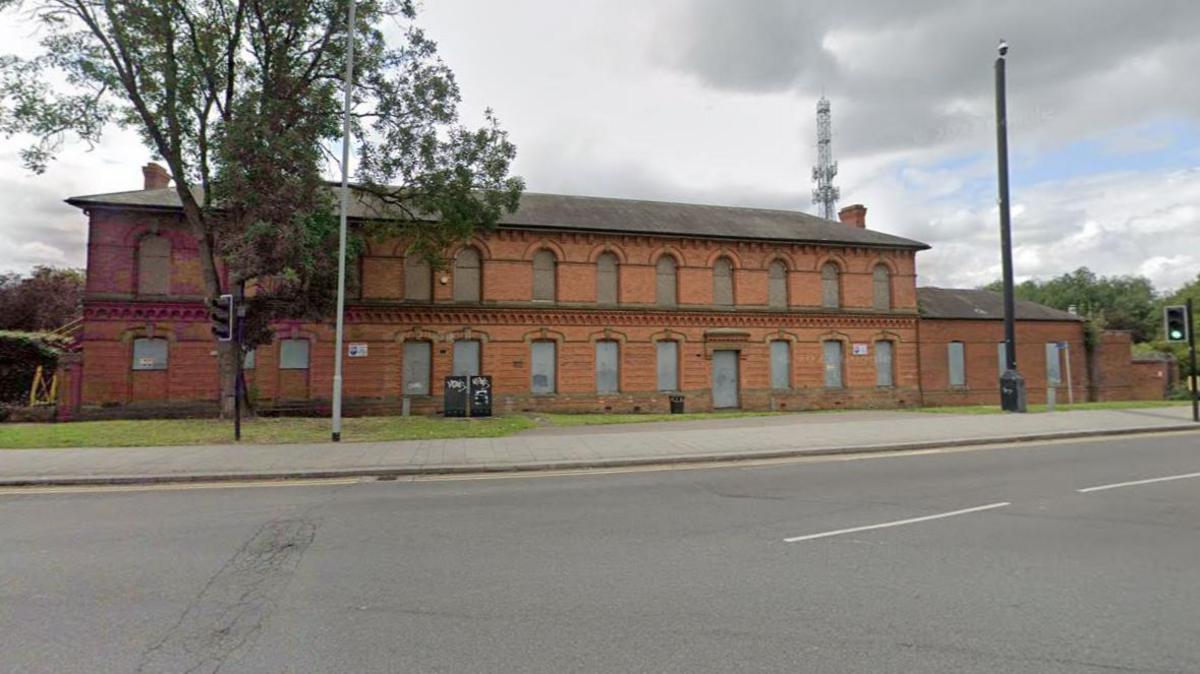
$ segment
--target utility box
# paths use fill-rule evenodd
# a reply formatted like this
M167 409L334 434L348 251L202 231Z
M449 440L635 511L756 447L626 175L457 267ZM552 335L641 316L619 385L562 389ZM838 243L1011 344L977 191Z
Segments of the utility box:
M470 391L469 413L471 417L492 417L492 377L483 375L476 375L469 378Z
M444 382L444 417L467 417L470 409L470 376L446 376Z
M1002 409L1007 412L1016 412L1023 413L1027 411L1027 397L1024 377L1014 370L1006 370L1001 376L1000 380L1001 400Z

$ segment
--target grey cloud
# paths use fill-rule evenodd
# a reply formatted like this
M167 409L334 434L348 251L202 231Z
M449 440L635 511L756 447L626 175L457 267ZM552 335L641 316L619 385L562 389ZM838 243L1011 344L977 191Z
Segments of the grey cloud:
M991 67L996 39L1003 36L1013 45L1010 61L1011 111L1015 122L1026 122L1028 135L1053 139L1131 120L1151 100L1159 112L1195 115L1200 106L1198 88L1183 85L1200 56L1193 34L1200 21L1200 3L1186 1L1097 3L1085 0L1046 0L1036 4L974 1L797 3L787 0L763 0L750 4L695 0L661 21L672 28L655 51L660 63L716 89L756 92L790 89L814 97L824 88L834 102L836 140L847 155L986 140L991 128Z

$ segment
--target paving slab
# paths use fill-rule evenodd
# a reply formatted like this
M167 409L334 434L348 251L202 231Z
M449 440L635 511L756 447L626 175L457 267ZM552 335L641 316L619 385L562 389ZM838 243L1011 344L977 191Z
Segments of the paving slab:
M351 442L272 445L212 445L157 447L0 450L0 486L306 478L349 476L384 476L624 466L895 450L1162 431L1199 430L1186 407L1077 411L1020 415L938 414L890 411L871 412L803 413L774 416L543 429L503 438L476 438L358 443Z

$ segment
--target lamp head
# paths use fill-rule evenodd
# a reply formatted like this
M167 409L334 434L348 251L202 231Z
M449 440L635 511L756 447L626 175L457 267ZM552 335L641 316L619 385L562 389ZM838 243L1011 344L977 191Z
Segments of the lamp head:
M998 46L998 52L1001 57L1006 56L1008 49L1008 44L1005 40L1001 39Z

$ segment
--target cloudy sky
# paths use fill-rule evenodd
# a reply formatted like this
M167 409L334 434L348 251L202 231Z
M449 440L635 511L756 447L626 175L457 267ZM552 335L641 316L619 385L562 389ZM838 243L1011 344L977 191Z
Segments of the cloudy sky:
M928 241L934 248L917 258L923 285L973 286L999 277L992 77L997 38L1009 40L1009 104L1017 277L1050 277L1085 265L1104 274L1145 274L1163 289L1177 287L1200 271L1200 91L1194 82L1200 62L1200 1L1043 0L1039 2L720 0L427 0L420 20L460 79L467 120L492 106L520 149L515 169L535 191L813 210L809 168L815 160L815 102L823 92L832 102L842 204L861 202L869 207L868 227ZM137 188L148 153L132 136L114 130L99 148L72 148L44 176L27 176L16 157L19 140L0 141L0 270L24 270L35 264L83 265L84 218L61 201L65 196ZM0 17L0 38L9 50L24 50L31 42L28 29L8 14Z

